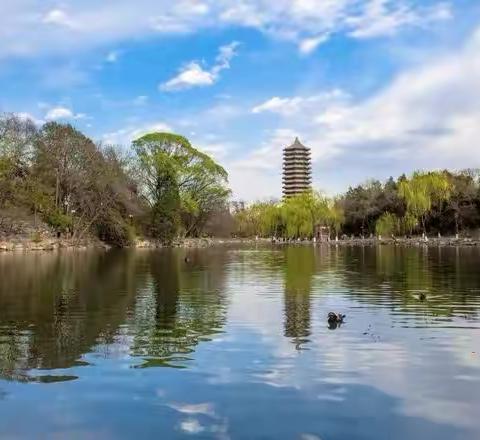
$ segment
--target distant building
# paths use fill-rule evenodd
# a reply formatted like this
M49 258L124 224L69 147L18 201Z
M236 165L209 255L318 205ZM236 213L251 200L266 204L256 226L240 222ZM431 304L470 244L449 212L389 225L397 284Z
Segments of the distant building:
M310 149L301 144L298 138L296 138L293 144L287 147L283 150L283 194L285 198L307 191L311 188L311 153Z

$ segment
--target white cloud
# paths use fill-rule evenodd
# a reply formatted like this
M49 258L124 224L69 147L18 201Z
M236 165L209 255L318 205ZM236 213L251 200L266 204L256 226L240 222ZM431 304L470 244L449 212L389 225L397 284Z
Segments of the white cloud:
M172 403L167 406L183 414L196 415L204 415L212 417L216 416L213 403L188 404Z
M287 98L273 97L265 102L254 107L252 110L253 113L260 113L269 111L274 112L283 113L287 111L293 105L299 101L303 101L303 98Z
M316 50L320 45L328 40L329 36L328 34L324 34L319 36L315 37L306 38L300 41L299 44L299 49L302 54L309 54Z
M177 91L195 87L209 86L214 84L216 80L215 76L212 72L205 70L196 62L190 62L180 70L177 76L160 85L160 89L164 91Z
M223 28L230 25L254 28L276 39L287 39L297 44L303 53L312 52L328 35L345 34L353 38L368 38L393 35L408 27L426 27L434 22L448 20L452 14L448 3L438 0L432 6L414 5L410 0L276 0L184 0L180 1L160 0L138 0L134 2L123 0L103 2L84 0L80 2L69 2L68 11L59 7L45 11L43 4L36 0L21 0L3 5L0 20L2 43L0 50L0 57L62 52L70 54L76 50L100 47L134 38L154 35L155 33L168 34L195 32L207 28Z
M310 53L328 39L330 35L344 33L354 38L369 38L394 35L404 28L411 27L425 27L437 21L443 21L452 17L449 3L439 2L432 7L414 6L411 2L404 0L341 0L320 2L315 0L281 0L274 2L267 0L243 0L227 8L220 16L223 21L256 28L276 38L288 39L297 42L301 52L305 54Z
M237 54L236 49L240 46L240 42L234 41L229 44L220 47L219 52L216 59L216 65L212 69L212 73L217 75L223 70L230 68L230 62Z
M354 154L366 158L371 157L372 164L379 164L374 158L395 158L398 162L392 162L392 167L399 165L407 170L418 167L457 167L480 166L480 152L474 148L476 140L480 135L480 126L473 122L480 120L480 41L474 36L461 52L443 57L418 68L405 72L396 78L388 87L363 102L325 110L318 114L316 121L320 123L318 140L323 139L323 143L334 145L343 150L347 154Z
M252 113L256 114L266 112L277 113L284 116L288 116L297 114L302 112L309 115L312 110L318 111L319 108L332 106L333 104L338 105L349 100L349 95L340 89L335 89L320 94L316 94L308 97L301 97L301 96L286 98L274 97L256 106L252 109Z
M346 21L347 25L352 28L350 35L357 38L369 38L388 35L394 35L401 29L408 26L424 26L432 22L448 20L452 17L450 6L446 3L440 3L431 7L422 9L421 13L406 4L400 4L398 8L393 10L389 6L392 2L388 0L371 0L367 5L361 15L349 17Z
M55 120L76 119L83 119L87 117L86 114L82 113L75 114L71 109L61 106L57 106L59 107L54 107L49 109L45 115L45 119L55 121Z
M53 9L46 13L42 20L44 24L51 25L63 26L69 28L74 28L75 26L73 21L69 17L66 12L60 9Z
M210 11L210 6L205 2L194 0L178 0L167 5L164 5L163 9L150 20L151 28L160 33L183 33L191 31L199 26L198 20L205 20L206 16Z
M215 65L209 70L205 69L197 62L193 61L184 66L175 77L160 85L160 90L172 92L197 87L201 87L210 86L219 80L219 74L224 70L230 68L230 62L233 57L236 56L236 49L240 43L237 42L233 42L219 48L219 52L217 56Z
M173 132L171 126L164 122L161 121L157 122L150 122L139 127L138 125L131 125L113 132L105 133L102 137L102 141L107 144L118 145L129 145L134 140L142 136L151 132Z
M105 61L108 63L115 63L118 61L120 54L120 52L118 51L110 51L105 58Z
M206 429L200 423L197 419L189 418L190 419L183 420L180 424L180 429L185 432L189 434L198 434L204 431Z
M73 118L73 113L70 109L63 107L56 107L51 109L46 113L45 118L49 120L53 120L64 119Z

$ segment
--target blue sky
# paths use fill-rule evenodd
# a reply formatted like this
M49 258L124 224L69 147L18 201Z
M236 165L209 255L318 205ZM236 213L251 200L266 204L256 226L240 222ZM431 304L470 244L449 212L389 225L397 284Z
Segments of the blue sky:
M332 195L372 177L383 178L420 168L453 168L480 167L480 2L476 0L357 0L149 0L60 0L0 0L0 111L29 115L40 123L47 120L69 121L97 141L129 147L131 139L151 130L167 130L186 135L194 145L214 155L228 170L235 198L251 200L281 195L281 150L297 136L312 149L315 187Z

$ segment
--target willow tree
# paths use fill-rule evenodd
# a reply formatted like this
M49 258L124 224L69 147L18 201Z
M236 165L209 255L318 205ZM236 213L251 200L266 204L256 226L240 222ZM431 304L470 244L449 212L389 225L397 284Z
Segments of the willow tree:
M207 155L194 148L184 136L168 133L150 133L134 141L133 146L136 151L147 197L152 207L152 231L156 237L169 242L180 230L182 225L184 235L198 235L208 218L214 211L224 207L230 192L227 186L228 182L228 175L224 168Z
M426 231L426 219L434 204L440 205L449 199L451 194L451 184L445 173L441 172L416 172L408 179L402 180L399 185L399 194L405 201L407 209L407 214L417 219L420 223L425 234Z
M401 218L400 223L401 231L405 234L407 234L412 235L414 230L418 227L418 219L410 213L408 212Z
M273 201L262 204L261 209L262 213L260 223L260 229L262 234L268 236L274 236L274 237L282 235L282 232L284 228L284 223L283 223L281 207L279 203Z
M298 237L313 237L316 224L329 225L338 218L332 215L332 206L330 201L319 193L311 191L306 192L286 199L282 207L282 213L287 237L293 238Z
M331 229L337 236L340 231L345 220L345 216L344 211L341 205L339 200L328 201L329 207L327 219L327 224Z
M382 235L386 236L395 234L399 231L400 223L398 217L391 213L386 212L377 220L375 228L378 235Z
M245 237L258 235L264 237L280 236L282 234L283 224L281 206L278 202L272 201L265 202L257 202L245 208L238 210L234 215L236 230L239 235Z

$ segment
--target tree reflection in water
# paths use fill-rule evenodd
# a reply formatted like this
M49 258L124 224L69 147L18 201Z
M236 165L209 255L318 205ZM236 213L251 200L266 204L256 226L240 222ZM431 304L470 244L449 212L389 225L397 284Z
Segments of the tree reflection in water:
M107 252L67 252L59 254L0 255L0 308L3 312L0 316L0 378L21 381L55 380L42 373L34 376L28 371L66 368L87 364L80 359L85 352L98 351L104 356L115 356L109 347L119 343L129 355L145 357L144 366L173 365L188 360L188 355L200 341L221 330L224 322L223 264L208 266L203 261L210 256L200 255L196 256L197 266L186 267L181 251L113 251ZM192 289L192 285L202 277L202 291ZM19 267L23 269L20 277L18 271Z

